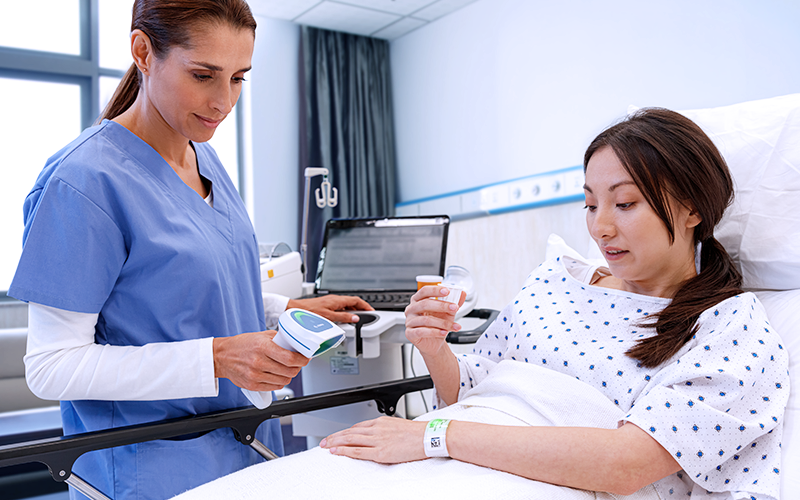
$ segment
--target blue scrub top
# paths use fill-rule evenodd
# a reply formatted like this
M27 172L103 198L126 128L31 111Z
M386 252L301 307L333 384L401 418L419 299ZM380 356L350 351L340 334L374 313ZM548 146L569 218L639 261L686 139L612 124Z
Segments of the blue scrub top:
M261 290L257 239L244 205L212 148L204 143L194 143L200 174L212 182L213 208L181 180L169 164L148 144L119 124L108 120L87 130L48 161L24 204L23 252L8 294L22 300L82 313L99 313L94 342L107 345L140 346L150 343L228 336L266 329ZM112 498L165 498L258 461L251 449L235 441L231 430L222 429L195 439L152 442L89 453L76 462L75 472ZM63 428L66 435L251 405L238 388L226 379L220 379L218 397L154 401L62 401ZM260 427L259 438L276 453L283 454L279 423L271 420Z

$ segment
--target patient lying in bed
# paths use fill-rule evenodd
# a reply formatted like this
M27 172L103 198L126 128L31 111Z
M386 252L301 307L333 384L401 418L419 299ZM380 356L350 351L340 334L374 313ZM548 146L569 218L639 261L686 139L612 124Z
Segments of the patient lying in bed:
M438 408L414 421L388 417L362 423L327 437L317 449L243 470L185 494L180 499L263 496L312 497L373 493L397 498L445 496L563 499L594 498L645 498L778 499L780 487L781 422L788 395L788 357L755 295L741 291L741 276L712 233L732 195L732 182L725 163L707 136L687 118L666 110L644 109L604 132L592 142L585 156L587 225L609 265L599 269L569 255L544 263L529 276L520 292L475 345L474 354L455 357L443 341L447 331L460 329L454 322L455 307L430 298L448 294L443 287L423 287L407 309L406 336L419 348L434 381ZM449 420L449 426L430 431L448 458L425 458L437 454L424 446L427 420Z

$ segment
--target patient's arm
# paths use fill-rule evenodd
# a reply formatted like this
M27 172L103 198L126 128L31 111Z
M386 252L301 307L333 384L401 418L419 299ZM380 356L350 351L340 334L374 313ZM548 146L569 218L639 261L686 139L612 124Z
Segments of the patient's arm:
M415 345L423 357L427 368L433 380L440 398L449 405L457 401L459 390L459 367L455 356L446 343L445 339L449 331L459 331L461 327L454 319L459 306L463 304L465 297L463 293L458 305L440 300L430 300L435 297L446 296L449 292L445 286L425 286L412 297L410 305L406 309L406 336L411 343Z
M595 491L605 491L618 494L630 494L682 468L660 444L634 424L627 423L616 429L551 427L511 427L459 421L452 421L447 431L447 448L452 458L554 484ZM429 299L448 293L442 287L429 286L416 293L406 311L406 336L421 351L441 399L450 404L457 401L460 380L458 360L445 343L446 332L460 329L454 322L455 312L449 303ZM386 417L357 424L350 428L327 437L320 445L335 454L384 463L397 463L425 459L423 440L426 423Z
M447 431L447 448L452 458L549 483L594 491L604 491L617 494L630 494L682 468L661 445L634 424L628 423L615 430L593 428L559 427L509 427L452 420ZM410 421L398 418L382 418L360 423L350 428L327 437L320 445L335 454L384 463L397 463L424 459L423 438L426 422Z
M540 481L594 491L602 491L625 495L630 494L682 469L670 453L648 434L634 424L628 423L614 430L579 427L506 427L457 421L451 422L447 437L448 449L452 458L501 470Z

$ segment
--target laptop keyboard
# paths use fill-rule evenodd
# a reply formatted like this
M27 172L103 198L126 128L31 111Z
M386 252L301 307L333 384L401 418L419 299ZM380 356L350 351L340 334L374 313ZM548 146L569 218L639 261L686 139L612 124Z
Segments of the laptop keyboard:
M348 293L348 295L358 296L364 300L377 310L395 310L402 311L409 305L411 297L415 292L393 292L391 293Z

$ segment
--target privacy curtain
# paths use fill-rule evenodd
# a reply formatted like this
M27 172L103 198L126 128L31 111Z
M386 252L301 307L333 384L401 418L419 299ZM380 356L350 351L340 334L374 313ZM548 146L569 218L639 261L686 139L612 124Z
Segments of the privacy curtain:
M307 27L303 27L301 38L300 80L301 84L300 113L300 202L302 206L304 186L303 169L310 166L326 167L329 171L329 182L338 189L338 207L321 210L314 204L314 190L321 182L321 177L314 177L310 197L308 243L309 279L314 278L325 222L331 218L348 218L393 216L395 201L395 148L389 55L389 43L384 40Z

